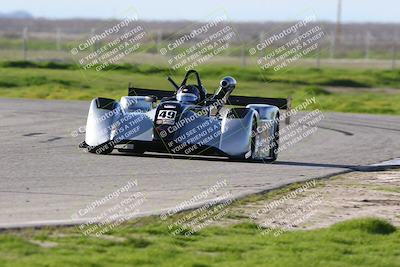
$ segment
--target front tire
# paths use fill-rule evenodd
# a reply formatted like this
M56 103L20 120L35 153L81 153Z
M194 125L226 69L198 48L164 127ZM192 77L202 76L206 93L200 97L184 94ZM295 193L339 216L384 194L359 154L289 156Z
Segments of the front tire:
M109 154L113 151L114 147L110 142L107 142L98 146L93 147L89 146L87 147L88 151L88 152L100 155L105 155Z

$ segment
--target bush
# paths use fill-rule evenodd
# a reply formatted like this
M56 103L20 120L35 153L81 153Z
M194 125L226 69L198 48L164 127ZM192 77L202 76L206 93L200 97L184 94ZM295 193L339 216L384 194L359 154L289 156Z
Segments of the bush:
M323 95L329 95L332 93L320 87L310 86L312 87L307 87L303 89L306 94L311 95L318 95L316 96Z
M370 87L368 84L359 82L351 79L337 79L333 78L335 79L329 79L325 81L320 83L320 85L336 86L351 87Z
M386 221L380 219L374 218L366 218L362 219L357 219L345 222L339 223L333 226L333 230L334 229L342 231L359 231L364 232L370 234L378 234L385 235L390 234L396 231L396 228L392 225Z

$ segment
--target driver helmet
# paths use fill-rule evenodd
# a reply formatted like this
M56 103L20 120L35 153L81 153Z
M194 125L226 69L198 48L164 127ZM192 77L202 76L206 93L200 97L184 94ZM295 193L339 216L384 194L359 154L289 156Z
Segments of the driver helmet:
M186 85L179 88L179 89L176 96L176 99L181 102L196 103L200 100L200 93L197 87L192 85Z

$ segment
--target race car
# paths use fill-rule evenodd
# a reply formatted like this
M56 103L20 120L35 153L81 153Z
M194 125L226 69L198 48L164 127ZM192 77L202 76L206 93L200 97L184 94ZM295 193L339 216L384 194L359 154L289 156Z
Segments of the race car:
M139 154L147 152L154 152L189 155L210 155L227 157L232 159L273 161L277 159L279 142L280 109L287 109L291 106L287 98L268 98L237 96L231 95L237 84L235 78L228 76L223 78L214 94L208 94L197 71L189 69L179 86L170 76L167 80L172 84L174 91L137 88L129 85L128 96L123 96L119 102L108 98L95 98L91 102L87 120L85 140L79 146L92 153L101 154L110 154L115 148L120 152ZM195 83L189 85L188 81L194 75Z

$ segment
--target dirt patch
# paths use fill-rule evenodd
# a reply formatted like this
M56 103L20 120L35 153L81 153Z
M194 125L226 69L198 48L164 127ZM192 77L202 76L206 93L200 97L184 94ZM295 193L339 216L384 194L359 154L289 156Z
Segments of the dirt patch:
M30 243L37 245L44 248L50 248L57 247L58 245L57 243L53 242L48 242L36 240L30 240Z
M233 207L230 211L234 214L239 214L238 218L231 218L224 220L223 224L230 223L243 220L241 218L250 218L263 228L283 228L284 230L303 229L311 229L327 227L335 223L346 220L363 217L376 217L384 219L396 226L400 227L400 169L375 172L355 172L334 177L328 180L318 182L314 181L306 184L297 189L285 193L279 194L275 197L271 199L252 202L242 205Z

